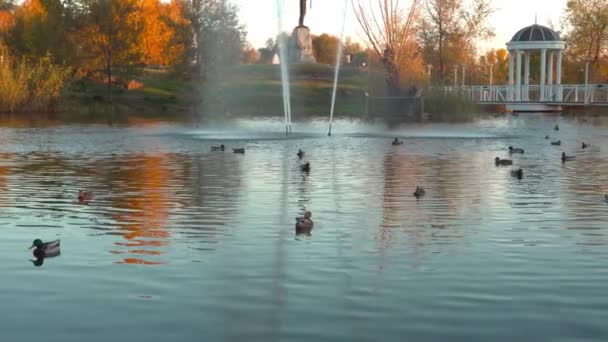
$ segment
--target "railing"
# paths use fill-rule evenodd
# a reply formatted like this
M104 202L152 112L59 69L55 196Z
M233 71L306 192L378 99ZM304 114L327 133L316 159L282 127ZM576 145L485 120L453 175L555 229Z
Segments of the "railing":
M546 85L542 87L538 85L522 85L521 88L520 100L516 100L517 96L517 87L513 85L481 86L450 86L442 87L444 94L458 94L471 100L480 103L528 102L557 103L566 103L589 104L595 103L608 104L608 84L577 84L575 85ZM541 93L544 89L545 96L541 99Z

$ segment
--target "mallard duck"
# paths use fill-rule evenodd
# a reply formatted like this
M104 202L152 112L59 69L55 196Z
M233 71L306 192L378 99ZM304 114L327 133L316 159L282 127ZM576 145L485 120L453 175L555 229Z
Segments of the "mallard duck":
M511 170L511 176L516 177L519 179L522 179L523 177L523 171L521 168L516 170Z
M582 142L582 149L585 149L590 146L590 144L586 144L585 142Z
M296 223L295 227L296 231L297 234L310 233L314 225L314 223L311 219L312 215L310 211L306 211L303 217L296 217Z
M555 141L551 142L551 145L556 146L561 146L561 140L557 140L559 141Z
M39 258L52 257L56 256L60 254L60 240L56 240L48 242L44 242L39 239L33 241L32 245L29 249L35 248L33 252L34 257Z
M300 149L299 148L297 155L299 159L302 159L305 154L305 152Z
M415 192L412 194L417 198L424 196L426 192L424 188L417 186Z
M496 157L495 160L495 165L499 166L499 165L503 166L507 165L511 165L513 164L512 160L505 159L501 159L498 157Z
M300 168L302 172L310 172L310 162L307 162L307 163L300 165Z
M234 154L235 153L243 154L245 153L245 149L243 148L234 148L232 149Z
M395 139L392 143L393 146L397 146L403 144L403 141L401 141L397 138L395 138Z
M90 191L88 191L80 190L78 196L78 201L81 203L86 203L92 200L94 196L92 192Z
M512 154L517 153L524 154L524 149L518 148L514 148L511 146L509 146L509 153Z
M561 158L562 162L573 160L575 159L575 156L568 156L564 153L566 152L562 152L562 154Z
M219 146L213 146L211 147L211 151L223 151L225 150L225 146L223 144Z
M556 124L554 128L555 131L559 131L559 126Z

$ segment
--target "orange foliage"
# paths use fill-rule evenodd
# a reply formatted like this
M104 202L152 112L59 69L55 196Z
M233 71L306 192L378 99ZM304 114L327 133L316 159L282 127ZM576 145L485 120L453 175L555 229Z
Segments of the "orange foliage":
M13 15L8 11L0 11L0 33L6 33L8 32L14 27L15 23L15 19Z
M161 3L159 0L143 0L141 3L142 10L143 30L141 40L142 62L148 65L172 65L181 60L182 57L186 51L186 47L183 42L179 42L177 28L179 26L188 25L188 21L185 18L182 4L176 1L166 4Z

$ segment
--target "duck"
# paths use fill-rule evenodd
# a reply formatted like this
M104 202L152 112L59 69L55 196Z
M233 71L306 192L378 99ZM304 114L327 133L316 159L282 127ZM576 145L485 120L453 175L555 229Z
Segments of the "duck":
M403 144L403 141L401 141L397 138L395 138L395 139L392 143L393 146L397 146Z
M245 153L245 149L243 148L234 148L232 149L234 154L235 153L243 154Z
M501 159L498 157L496 157L495 160L495 165L499 166L502 165L511 165L513 164L512 160L506 159Z
M561 158L562 162L573 160L575 159L575 156L567 156L565 152L562 152L562 154Z
M559 126L556 124L554 128L555 131L559 131Z
M312 215L310 211L306 211L303 217L296 217L296 223L295 227L296 231L296 234L310 233L314 225L314 223L311 219Z
M302 159L305 154L305 152L300 149L299 148L297 155L299 159Z
M521 168L516 170L511 170L511 176L515 177L519 179L522 179L523 177L523 171Z
M557 140L559 141L555 141L551 142L551 145L556 146L561 146L561 140Z
M524 149L518 148L514 148L511 146L509 146L509 152L510 154L517 153L524 154Z
M78 196L78 201L81 203L87 203L92 200L94 196L92 192L90 191L88 191L80 190Z
M300 168L302 172L310 172L310 162L307 162L307 163L300 165Z
M608 195L607 193L604 197L607 202L608 202Z
M415 192L412 194L417 198L419 198L425 195L426 192L424 188L417 186Z
M590 146L590 144L586 144L585 142L582 142L582 149L585 149Z
M547 135L545 136L545 140L547 140L551 138L549 137L551 136Z
M223 144L219 146L213 146L211 147L211 151L223 151L225 150L225 146Z
M38 259L42 258L59 256L60 252L60 240L56 240L47 242L43 242L43 241L39 239L35 239L32 244L32 245L29 249L35 248L33 251L33 255Z

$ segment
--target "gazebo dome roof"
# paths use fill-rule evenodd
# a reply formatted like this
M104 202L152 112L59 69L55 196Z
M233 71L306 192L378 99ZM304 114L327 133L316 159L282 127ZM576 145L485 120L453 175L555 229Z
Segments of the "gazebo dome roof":
M518 31L513 37L511 42L517 42L540 41L561 41L558 33L550 28L537 24L535 24L524 28Z

